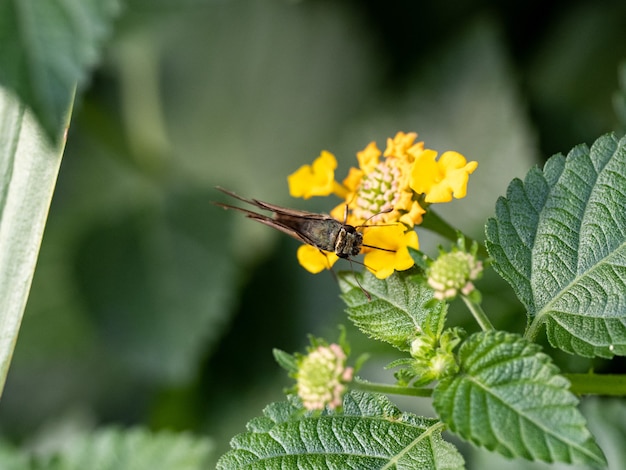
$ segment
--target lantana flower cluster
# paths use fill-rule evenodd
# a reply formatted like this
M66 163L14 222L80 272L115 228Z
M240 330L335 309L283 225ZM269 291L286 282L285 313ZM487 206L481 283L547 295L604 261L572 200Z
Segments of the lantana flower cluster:
M465 242L463 238L459 238L457 245L449 252L440 251L439 257L431 263L427 270L428 284L434 291L434 298L438 300L450 300L461 294L465 296L476 295L480 295L472 282L480 278L483 270L483 263L479 260L476 255L478 247L476 243L473 244L468 253L465 249Z
M325 407L332 409L337 409L341 407L343 396L347 390L347 384L353 379L354 369L346 365L347 357L341 345L334 343L329 345L322 344L310 349L307 355L298 357L298 368L295 377L297 381L296 387L297 393L302 401L304 407L308 410L321 410Z
M455 198L465 198L469 176L477 168L477 162L467 162L464 156L454 151L446 151L437 159L438 153L425 147L423 142L416 142L417 134L398 132L394 138L389 138L383 153L373 141L357 154L358 168L352 167L341 183L335 179L336 157L328 151L322 151L319 157L310 165L304 165L288 177L290 193L293 197L327 196L333 194L343 200L330 213L336 220L359 229L363 234L364 265L380 279L386 278L396 270L401 271L412 267L414 263L408 248L419 249L419 242L414 227L422 222L422 218L430 204L448 202ZM313 246L303 245L298 249L298 260L303 267L314 274L333 266L338 258L336 254L322 251Z

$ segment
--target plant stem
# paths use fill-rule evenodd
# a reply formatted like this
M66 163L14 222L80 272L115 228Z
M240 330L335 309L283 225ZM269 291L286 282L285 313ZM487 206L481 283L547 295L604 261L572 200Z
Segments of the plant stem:
M424 214L422 224L421 222L420 227L425 228L438 234L450 241L456 243L458 239L459 230L458 230L452 226L431 209ZM478 255L484 258L488 258L488 253L484 245L478 243ZM474 241L472 238L463 234L465 241L465 248L469 249Z
M590 394L594 395L615 396L626 396L626 375L608 374L580 373L572 373L568 374L563 374L571 383L570 391L577 395Z
M542 323L540 321L542 317L540 316L536 316L529 326L526 329L524 336L527 340L535 342L536 336Z
M351 389L372 392L388 394L402 395L420 397L430 397L432 394L432 389L426 388L409 387L368 382L358 378L355 378L351 385Z
M473 301L468 297L464 295L460 295L462 299L468 308L483 331L494 330L493 326L483 310L480 305Z

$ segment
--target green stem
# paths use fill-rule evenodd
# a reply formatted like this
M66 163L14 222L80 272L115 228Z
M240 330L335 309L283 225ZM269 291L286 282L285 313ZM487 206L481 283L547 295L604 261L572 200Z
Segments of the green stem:
M452 226L431 209L429 209L423 217L423 220L420 226L434 232L455 243L457 242L459 230ZM478 255L484 258L488 258L489 256L487 250L482 244L478 243ZM472 238L463 234L465 241L465 248L469 249L474 241Z
M468 297L464 295L460 295L462 299L468 308L483 331L494 330L494 328L484 311L482 309L480 305L473 301Z
M529 326L527 328L524 334L524 337L529 340L533 342L535 341L537 334L539 331L539 329L542 324L541 319L543 318L540 316L536 316Z
M358 378L355 378L350 387L351 389L378 393L410 396L419 397L430 397L432 394L432 389L428 388L423 388L409 387L368 382Z
M571 373L569 374L563 374L571 383L570 389L574 394L579 395L589 394L593 395L616 396L626 396L626 375L608 374L580 373Z

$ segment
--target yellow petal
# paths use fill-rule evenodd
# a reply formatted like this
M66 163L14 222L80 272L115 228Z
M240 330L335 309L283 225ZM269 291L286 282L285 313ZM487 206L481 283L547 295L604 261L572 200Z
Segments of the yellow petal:
M341 221L342 223L346 223L348 222L344 222L346 213L346 203L342 203L340 204L330 211L330 215L336 220Z
M414 261L408 249L408 247L415 249L419 248L418 238L417 234L414 230L410 230L405 233L402 242L402 246L396 251L395 266L395 270L402 271L410 268L414 265Z
M457 152L453 151L447 151L443 153L438 162L440 166L446 168L447 171L463 168L466 164L466 160L464 156Z
M377 147L375 142L370 142L364 150L357 152L357 159L359 163L359 167L363 172L368 173L374 170L374 168L378 165L381 152Z
M425 199L426 202L433 203L439 203L448 202L452 200L452 192L450 188L447 184L437 184L433 185L427 193Z
M410 227L421 224L423 218L423 214L426 212L420 205L417 201L413 201L409 211L401 216L400 221L407 226Z
M384 279L390 276L394 271L394 267L393 262L390 262L390 256L385 252L378 250L373 250L365 255L364 262L365 266L379 279Z
M409 158L408 160L411 162L420 155L424 150L424 142L420 141L411 146L407 151Z
M373 227L367 230L364 235L364 244L377 248L367 252L364 259L364 263L368 269L373 272L377 278L383 279L392 274L394 270L405 270L413 266L414 262L408 250L408 246L412 247L416 249L419 247L417 233L412 230L405 232L406 227L402 224L395 224L388 226L381 226Z
M307 199L313 196L325 196L333 193L335 183L334 176L334 171L337 165L334 155L326 151L322 151L319 157L314 161L312 165L303 165L296 171L287 177L291 196Z
M348 174L344 180L343 179L343 184L349 191L354 192L357 190L361 182L364 173L362 170L352 167L351 167Z
M438 166L435 160L437 155L436 151L429 149L425 149L416 159L411 174L411 179L410 186L416 193L421 194L427 193L430 189L432 185L439 181L441 177Z
M464 156L457 152L450 151L446 152L436 161L437 153L432 150L426 149L416 160L411 175L411 188L419 194L425 194L425 201L431 203L450 202L453 197L458 198L465 197L469 174L473 173L477 166L477 162L467 162Z
M297 258L301 266L311 273L316 274L326 269L330 269L338 259L338 256L333 253L324 252L310 245L301 245L297 251Z
M441 165L446 167L446 181L452 192L455 198L461 198L465 197L469 175L473 173L479 164L474 161L467 163L464 157L456 152L445 152L440 159Z
M387 147L384 153L384 156L387 157L391 156L401 158L406 156L408 149L412 147L414 141L418 135L417 133L410 133L398 132L393 139L389 138L387 140Z
M441 157L438 163L443 173L445 174L444 179L432 187L430 192L426 196L425 201L430 203L443 202L449 202L453 197L459 199L466 196L467 186L469 175L474 172L478 165L475 161L467 163L465 157L456 152L445 152Z

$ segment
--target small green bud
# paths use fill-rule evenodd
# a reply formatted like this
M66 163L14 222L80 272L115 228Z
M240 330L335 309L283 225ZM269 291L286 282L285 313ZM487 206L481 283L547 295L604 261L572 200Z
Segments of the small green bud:
M412 341L410 347L410 352L411 356L415 358L419 358L430 357L432 354L435 348L436 339L432 337L421 334Z
M430 359L430 371L434 378L435 379L439 379L454 374L459 370L454 356L451 352L447 352L440 350Z

